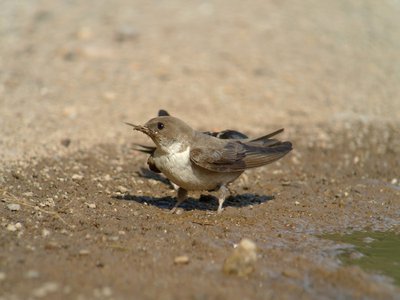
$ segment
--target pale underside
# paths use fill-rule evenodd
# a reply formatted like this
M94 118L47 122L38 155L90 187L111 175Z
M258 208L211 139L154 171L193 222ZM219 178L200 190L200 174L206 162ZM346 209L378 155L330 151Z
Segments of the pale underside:
M190 147L188 147L181 152L171 151L168 154L158 149L155 152L153 158L157 167L170 181L187 190L213 190L217 189L221 186L231 182L241 175L242 171L234 172L215 172L199 167L190 160Z

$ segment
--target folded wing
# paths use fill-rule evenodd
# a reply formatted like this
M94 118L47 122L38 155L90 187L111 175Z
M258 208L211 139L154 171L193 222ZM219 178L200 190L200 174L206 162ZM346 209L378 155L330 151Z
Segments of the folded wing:
M191 150L190 154L190 158L192 162L201 167L208 170L218 172L227 172L244 171L245 169L259 167L273 162L281 158L293 149L291 142L281 142L277 141L272 144L274 145L264 145L257 142L249 142L245 143L240 141L233 141L227 143L223 148L217 149L212 149L204 147L198 147Z

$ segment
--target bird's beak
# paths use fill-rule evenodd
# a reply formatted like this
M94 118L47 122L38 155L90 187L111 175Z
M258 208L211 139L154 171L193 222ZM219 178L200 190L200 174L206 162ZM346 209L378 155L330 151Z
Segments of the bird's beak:
M148 127L141 125L136 125L129 123L126 122L124 123L130 126L134 128L132 129L139 131L148 135L152 134L151 133L150 129Z

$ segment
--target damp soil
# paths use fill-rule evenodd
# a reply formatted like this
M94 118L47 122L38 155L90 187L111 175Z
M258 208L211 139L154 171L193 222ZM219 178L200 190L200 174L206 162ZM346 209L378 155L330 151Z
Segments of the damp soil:
M340 299L397 299L400 291L393 279L380 273L343 263L339 256L349 245L337 240L332 241L322 235L329 233L349 233L362 230L399 232L400 190L396 177L400 168L398 156L400 146L395 127L388 124L377 127L355 122L349 131L324 128L327 139L313 139L293 138L294 151L278 162L262 168L248 171L230 186L232 194L227 200L222 214L216 214L217 202L216 194L192 193L178 214L170 214L169 210L175 202L175 191L164 178L146 169L146 155L133 151L131 144L121 145L103 144L67 155L33 159L29 162L9 164L1 173L0 213L1 217L0 287L2 299L46 298L51 299L90 299L94 298L131 299L282 299L290 298L303 299L335 298ZM258 246L258 259L254 272L244 278L225 274L222 270L224 261L243 237L250 239ZM184 264L175 264L174 258L186 255L189 261ZM20 204L19 209L11 209L10 204Z

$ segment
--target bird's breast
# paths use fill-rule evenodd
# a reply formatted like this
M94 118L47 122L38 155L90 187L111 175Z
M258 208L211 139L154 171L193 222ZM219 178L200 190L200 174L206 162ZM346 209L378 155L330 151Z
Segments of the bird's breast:
M153 158L157 168L170 180L182 188L189 190L213 190L221 185L232 181L238 177L241 173L224 173L212 172L199 167L190 160L190 147L188 147L179 152L173 151L168 152L164 151L155 151Z

